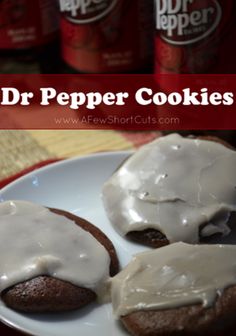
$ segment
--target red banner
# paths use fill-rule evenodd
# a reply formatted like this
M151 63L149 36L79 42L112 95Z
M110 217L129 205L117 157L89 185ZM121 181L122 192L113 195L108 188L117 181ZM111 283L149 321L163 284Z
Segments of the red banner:
M235 104L236 90L236 75L118 75L0 75L0 129L96 129L139 130L182 130L186 129L199 130L213 129L217 130L228 129L236 129L236 108Z

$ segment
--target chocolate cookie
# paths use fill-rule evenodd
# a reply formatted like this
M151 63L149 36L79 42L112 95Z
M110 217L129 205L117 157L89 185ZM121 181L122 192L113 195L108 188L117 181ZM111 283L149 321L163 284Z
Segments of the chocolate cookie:
M173 134L159 139L143 147L123 163L109 180L104 184L103 195L104 205L108 216L111 222L121 235L133 241L150 247L157 248L167 245L171 242L178 241L183 241L191 243L204 242L208 241L207 237L214 236L219 237L225 234L229 231L230 224L228 222L228 227L224 224L213 224L209 232L208 227L211 223L206 215L204 220L199 212L197 215L197 234L189 240L190 235L175 234L173 238L172 231L179 231L176 225L178 215L180 220L181 202L187 204L188 208L188 214L200 205L192 205L198 202L196 198L188 200L188 191L191 195L200 193L200 186L195 190L190 190L190 188L185 186L189 185L196 180L196 173L191 173L199 159L191 160L196 154L203 159L202 167L197 168L199 174L208 167L210 167L205 158L210 155L211 164L226 151L214 148L213 146L206 145L206 142L218 143L229 149L234 150L232 146L222 139L212 136L188 137L192 139L206 140L201 142L200 151L197 145L188 147L181 136ZM227 215L219 210L210 216L210 220L220 222L222 217ZM177 208L173 209L165 207L168 203L173 205L177 204ZM166 182L169 189L165 190L165 185L162 181L166 179L172 182ZM219 207L225 202L217 199L216 205ZM170 160L160 158L163 153L169 153L165 156ZM229 194L231 191L225 188L222 193ZM222 180L217 174L217 183ZM165 214L174 213L165 219ZM167 169L162 163L168 162ZM211 186L215 184L211 177ZM166 169L171 173L164 174ZM157 216L161 208L162 214ZM186 171L184 175L183 171L186 166ZM175 167L171 171L170 166ZM203 203L202 208L207 207ZM180 198L178 192L182 193ZM203 198L207 199L204 193ZM160 183L163 187L158 187ZM159 231L159 226L163 229ZM204 181L203 185L208 184ZM174 186L171 191L172 184ZM186 229L188 225L184 225ZM172 240L168 240L171 236ZM158 160L161 160L160 165Z
M47 276L40 276L33 279L16 285L9 289L5 290L2 294L2 299L7 306L15 310L31 313L52 312L62 312L81 308L96 300L96 294L91 290L84 288L80 288L67 282Z
M81 308L96 300L96 294L90 289L78 287L68 282L64 281L48 276L42 274L42 275L16 285L3 291L1 297L7 306L16 310L33 313L34 312L58 312L72 310ZM96 227L87 221L68 212L56 209L49 209L53 212L59 215L64 216L73 221L84 230L87 231L97 239L106 249L110 257L110 275L113 276L118 272L119 266L117 255L113 245L104 233L103 233Z
M143 245L148 246L154 248L159 248L165 246L169 244L169 242L165 235L161 232L155 229L147 229L143 231L135 231L129 232L126 236L128 239ZM226 141L214 136L198 136L197 138L201 140L211 141L219 143L230 149L235 149L232 145L226 142ZM208 241L206 238L202 238L200 231L199 234L200 238L200 242L202 241L206 243ZM192 136L191 136L191 138L196 138ZM204 226L203 224L202 227ZM215 234L218 235L220 234Z
M236 245L192 245L178 242L159 249L155 249L136 254L127 266L111 280L111 291L113 311L116 318L120 320L131 335L136 336L203 335L216 336L219 331L226 335L228 330L235 326L236 298L236 272L235 267Z
M218 298L214 306L210 308L205 308L201 305L197 305L187 306L179 308L160 311L142 311L134 312L121 318L122 322L131 335L136 336L170 336L168 335L179 336L204 335L215 336L220 332L224 331L224 334L230 329L235 322L236 300L236 286L232 286L224 291L223 295Z

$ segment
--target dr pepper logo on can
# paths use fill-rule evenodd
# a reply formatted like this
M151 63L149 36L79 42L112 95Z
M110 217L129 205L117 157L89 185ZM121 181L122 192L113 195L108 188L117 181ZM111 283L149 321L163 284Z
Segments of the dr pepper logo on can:
M163 40L171 44L180 46L195 43L204 39L210 35L218 26L222 17L222 10L220 5L217 0L156 0L156 5L157 27Z
M119 0L60 0L60 6L61 12L64 12L68 20L73 23L80 24L85 24L93 22L99 20L105 16L114 8L118 1Z

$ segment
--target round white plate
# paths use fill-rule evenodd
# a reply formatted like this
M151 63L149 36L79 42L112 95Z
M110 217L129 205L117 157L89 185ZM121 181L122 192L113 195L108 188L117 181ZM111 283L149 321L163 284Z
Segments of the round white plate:
M124 267L130 260L133 254L144 250L146 248L127 241L121 237L114 231L106 217L101 200L101 190L104 183L111 175L120 164L130 153L126 152L117 152L113 153L104 153L76 159L62 161L40 169L25 176L12 183L0 191L0 201L13 200L27 200L47 206L63 209L74 213L90 221L104 232L111 240L114 244L120 261L121 267ZM99 306L95 304L79 311L64 314L44 315L33 315L20 314L8 308L0 301L0 320L5 323L21 331L37 336L92 336L96 335L109 336L123 336L127 334L120 325L112 316L112 309L110 304Z

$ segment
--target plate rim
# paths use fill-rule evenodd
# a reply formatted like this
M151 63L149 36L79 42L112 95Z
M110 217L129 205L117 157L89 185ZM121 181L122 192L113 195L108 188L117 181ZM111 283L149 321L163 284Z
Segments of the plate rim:
M42 336L39 334L35 334L34 332L34 335L31 331L30 332L28 328L24 327L18 327L17 324L11 321L7 318L2 318L1 313L0 316L0 322L6 326L7 327L19 333L22 333L23 335L32 336Z
M135 151L131 150L125 150L123 151L110 151L102 152L87 154L82 156L78 156L70 158L63 159L59 161L51 163L45 166L36 169L27 173L13 181L8 184L1 189L0 190L0 195L5 192L16 184L17 184L22 181L26 180L31 177L34 176L39 173L40 174L44 172L45 171L53 169L59 167L57 166L62 166L68 164L82 160L81 161L88 159L91 159L99 157L105 156L115 155L115 156L132 154Z

